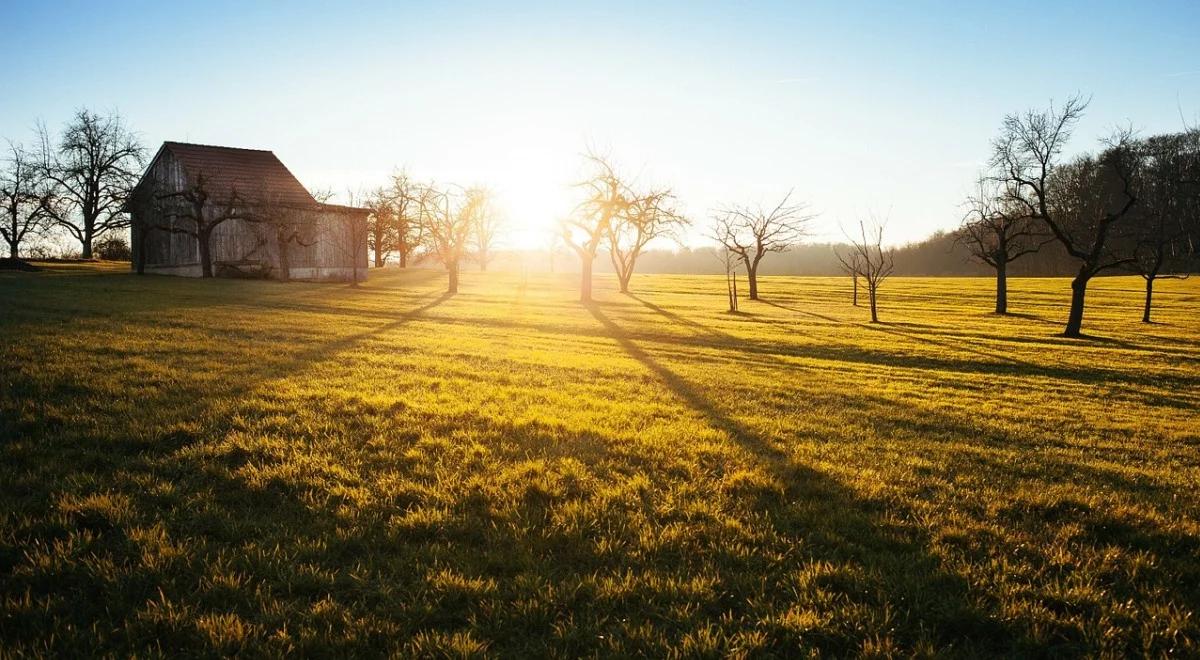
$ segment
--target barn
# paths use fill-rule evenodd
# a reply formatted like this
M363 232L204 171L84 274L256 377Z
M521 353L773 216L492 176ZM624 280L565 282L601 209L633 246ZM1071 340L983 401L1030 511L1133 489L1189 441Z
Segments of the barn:
M140 272L197 277L204 276L254 277L284 280L365 280L367 265L366 209L319 202L271 151L164 141L136 186L127 206L131 219L131 243L134 255L133 268Z

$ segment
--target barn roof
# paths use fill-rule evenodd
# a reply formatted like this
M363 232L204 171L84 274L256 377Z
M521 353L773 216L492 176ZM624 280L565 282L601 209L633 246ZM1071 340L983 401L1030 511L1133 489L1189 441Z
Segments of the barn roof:
M166 141L162 147L162 151L169 151L182 166L189 180L194 183L197 177L203 175L210 194L215 197L227 199L235 190L243 197L251 198L265 195L276 203L304 206L310 206L318 203L307 190L271 151Z

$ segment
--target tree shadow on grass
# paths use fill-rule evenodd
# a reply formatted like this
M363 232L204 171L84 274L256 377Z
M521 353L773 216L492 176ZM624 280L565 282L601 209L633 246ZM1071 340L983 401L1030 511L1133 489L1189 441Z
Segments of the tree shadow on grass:
M794 307L787 306L773 301L759 298L758 302L771 306L825 321L834 324L845 324L846 322L830 316Z
M852 561L860 566L878 582L866 588L874 594L866 599L869 607L891 609L897 618L898 638L910 650L923 643L986 654L1010 652L1032 644L1026 634L993 616L978 610L965 579L942 570L939 559L926 551L917 531L884 521L885 514L899 520L906 517L891 504L864 500L825 474L798 463L774 443L721 410L708 396L648 353L605 313L601 305L593 303L587 308L614 341L653 374L681 401L752 456L756 464L784 484L787 500L767 503L761 508L779 532L810 552L801 562ZM847 652L846 648L826 651Z

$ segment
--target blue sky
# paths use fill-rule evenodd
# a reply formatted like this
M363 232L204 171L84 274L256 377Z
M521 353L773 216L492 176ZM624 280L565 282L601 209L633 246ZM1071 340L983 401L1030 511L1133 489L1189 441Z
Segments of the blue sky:
M1081 91L1094 99L1072 147L1089 150L1115 124L1129 124L1144 133L1172 131L1200 119L1200 2L965 3L949 2L769 3L451 3L150 3L6 3L1 55L6 71L0 97L0 136L26 141L37 119L59 127L77 106L119 110L153 148L167 139L273 149L306 185L341 190L379 184L397 166L419 177L489 185L497 190L524 245L572 205L568 185L578 174L579 154L589 144L607 152L645 184L672 184L698 225L707 225L708 210L723 203L768 201L791 189L820 213L817 238L839 236L838 226L869 212L888 216L893 241L913 240L958 223L961 198L969 190L1003 115Z

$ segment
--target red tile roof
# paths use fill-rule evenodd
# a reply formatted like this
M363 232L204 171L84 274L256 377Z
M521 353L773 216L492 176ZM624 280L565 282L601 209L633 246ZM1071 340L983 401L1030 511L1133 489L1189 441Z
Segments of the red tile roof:
M189 180L194 183L197 177L203 175L210 194L218 198L227 198L234 191L244 198L253 200L265 196L274 203L291 204L302 206L317 205L316 201L308 191L271 151L195 144L167 141L162 148L175 156L182 166Z

